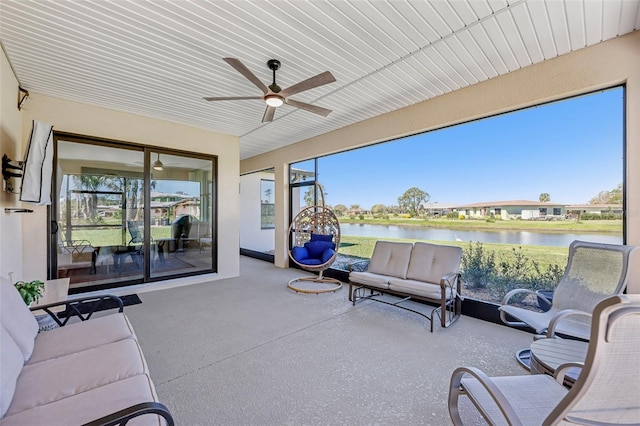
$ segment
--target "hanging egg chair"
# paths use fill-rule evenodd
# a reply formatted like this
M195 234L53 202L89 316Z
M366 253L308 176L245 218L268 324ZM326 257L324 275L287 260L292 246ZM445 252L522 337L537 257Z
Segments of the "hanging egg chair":
M290 259L302 269L312 272L317 272L319 276L311 277L307 276L294 279L288 282L288 287L296 292L309 293L322 293L335 291L341 288L342 284L339 280L322 276L323 272L330 267L337 257L341 236L340 225L337 217L330 208L322 206L312 206L303 209L296 215L289 227L289 244L288 251Z

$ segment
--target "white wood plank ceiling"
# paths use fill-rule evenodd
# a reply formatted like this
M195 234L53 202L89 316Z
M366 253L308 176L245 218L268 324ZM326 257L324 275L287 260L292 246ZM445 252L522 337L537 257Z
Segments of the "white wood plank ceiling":
M0 40L21 85L29 91L240 136L242 159L247 158L434 97L640 29L640 0L372 0L212 1L198 0L111 1L101 0L0 0ZM276 80L284 88L329 69L338 81L296 95L291 98L333 110L327 118L285 105L278 108L273 123L261 123L265 105L261 100L206 102L204 96L261 96L260 90L221 59L225 57L238 58L268 86L273 78L265 62L274 57L283 63Z

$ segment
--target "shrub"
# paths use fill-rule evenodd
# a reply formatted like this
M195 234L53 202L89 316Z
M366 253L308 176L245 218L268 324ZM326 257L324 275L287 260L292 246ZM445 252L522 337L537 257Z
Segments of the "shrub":
M511 255L496 261L494 252L485 250L480 242L470 243L468 249L462 251L461 273L463 281L471 288L488 288L494 298L500 299L509 291L516 288L525 288L533 290L548 289L553 289L561 278L565 270L558 265L548 265L546 269L542 271L538 263L527 258L521 247L512 249Z
M547 270L541 271L538 263L527 258L523 252L521 246L517 249L512 249L513 259L500 259L498 272L492 281L489 286L491 292L494 297L500 298L505 295L508 291L518 288L524 288L532 290L553 289L561 278L564 271L559 265L548 265Z
M358 216L359 220L364 220L365 216L364 218L364 215L360 215Z
M458 219L463 220L467 219L466 218L466 216L462 214L460 214L458 218Z
M461 217L460 216L458 212L451 212L446 215L447 220L448 219L457 220Z
M475 247L471 242L467 250L463 250L463 254L461 262L461 273L463 281L467 283L472 288L486 288L489 282L493 280L495 273L495 254L493 251L489 252L485 252L481 242L476 242Z
M606 212L604 213L583 213L579 215L579 220L618 220L622 219L622 214L618 214L611 212Z

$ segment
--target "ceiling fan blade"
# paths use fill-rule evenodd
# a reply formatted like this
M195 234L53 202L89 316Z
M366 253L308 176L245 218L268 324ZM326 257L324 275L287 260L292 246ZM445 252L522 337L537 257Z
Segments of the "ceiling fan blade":
M268 87L254 74L239 60L234 58L223 58L226 62L239 72L246 78L256 85L265 95L268 93Z
M245 97L204 97L203 99L207 100L208 101L217 101L234 100L263 99L263 97L259 96L249 96Z
M314 113L325 117L329 115L332 111L328 109L314 105L290 99L285 99L285 103L292 106Z
M267 122L271 122L273 120L276 109L276 107L267 106L262 121L263 123Z
M279 94L281 96L286 97L317 87L336 81L335 77L328 71L317 75L306 80L300 82L282 90Z

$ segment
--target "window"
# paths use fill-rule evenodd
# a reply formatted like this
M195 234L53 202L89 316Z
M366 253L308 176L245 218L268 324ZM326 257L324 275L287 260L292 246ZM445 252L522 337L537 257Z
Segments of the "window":
M340 218L342 234L339 256L351 260L370 257L376 240L424 241L463 247L463 295L468 298L497 302L512 288L529 286L552 287L566 266L569 243L576 239L615 244L624 243L622 214L599 213L603 204L609 206L606 212L623 212L624 118L624 87L611 89L520 110L332 155L291 165L291 218L303 206L318 196L313 191L315 181L320 183L326 204L337 212L346 211ZM557 221L572 221L572 232L547 232L558 227ZM538 207L540 199L553 200L556 207ZM452 214L434 215L432 211L448 211ZM543 220L551 211L555 220ZM540 166L555 173L540 173ZM523 259L526 265L518 270L517 264ZM335 268L349 263L336 261ZM577 185L574 177L578 175L582 177Z
M275 184L273 180L266 180L262 179L260 184L261 202L261 229L275 229L275 203L274 199L275 191Z

